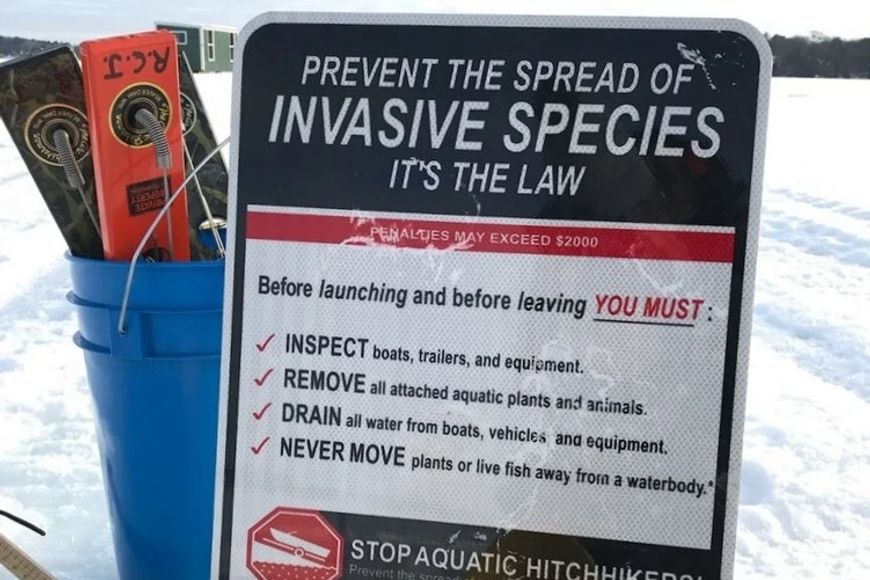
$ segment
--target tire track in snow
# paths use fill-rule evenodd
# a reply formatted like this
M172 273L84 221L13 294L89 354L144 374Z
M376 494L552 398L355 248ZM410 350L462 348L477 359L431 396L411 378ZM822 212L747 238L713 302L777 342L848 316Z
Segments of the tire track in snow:
M784 188L774 188L769 190L770 193L777 194L798 202L818 208L833 211L842 215L862 220L870 221L870 209L864 208L835 200L827 199L803 192Z
M860 337L853 335L839 325L808 317L804 308L779 300L775 302L756 304L754 312L757 323L755 331L773 345L774 349L788 355L802 368L821 378L841 385L858 394L865 400L870 401L870 357Z
M821 257L832 257L847 265L857 265L863 268L870 267L870 239L818 222L794 216L781 210L768 209L763 212L762 220L761 235L774 241L788 243L805 253ZM870 224L868 224L868 233L870 233Z
M756 320L755 333L767 339L777 351L793 359L798 366L823 379L837 383L858 394L865 400L870 400L870 352L866 330L856 323L856 312L846 316L836 302L839 296L844 304L870 297L866 282L870 282L870 223L862 229L863 221L870 222L870 213L857 207L786 189L774 189L770 192L778 196L764 204L762 214L759 267L772 269L759 275L757 300L754 310ZM818 221L806 217L809 212L817 211ZM831 212L845 217L832 217ZM779 276L769 275L774 269Z

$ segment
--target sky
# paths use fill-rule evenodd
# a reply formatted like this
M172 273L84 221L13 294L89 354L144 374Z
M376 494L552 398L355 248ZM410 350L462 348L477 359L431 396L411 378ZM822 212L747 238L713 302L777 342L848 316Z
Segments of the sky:
M814 31L845 38L870 37L870 2L863 0L624 0L295 0L288 1L263 0L0 0L0 35L78 42L87 39L152 29L154 20L218 24L240 27L253 16L266 11L464 12L481 13L618 15L623 16L678 16L739 18L770 34L807 35Z

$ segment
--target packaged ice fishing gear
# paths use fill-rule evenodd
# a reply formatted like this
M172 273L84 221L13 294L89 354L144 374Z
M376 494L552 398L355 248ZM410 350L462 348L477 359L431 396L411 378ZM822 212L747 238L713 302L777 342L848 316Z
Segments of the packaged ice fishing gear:
M153 31L144 33L85 42L81 44L82 66L89 124L93 148L93 160L104 253L108 260L130 260L155 215L185 178L185 168L176 37L168 31ZM154 260L186 261L190 259L189 221L186 199L178 199L146 243L144 255Z
M92 145L86 116L84 91L78 61L70 48L64 47L46 51L35 56L22 58L0 65L0 114L35 183L72 254L79 257L98 259L103 258L103 246L100 238L91 151Z
M223 158L218 154L207 160L188 185L188 208L191 237L191 259L214 259L223 257L227 211L228 174ZM192 70L183 51L179 51L179 67L186 164L185 170L188 175L218 146L203 103L196 86Z

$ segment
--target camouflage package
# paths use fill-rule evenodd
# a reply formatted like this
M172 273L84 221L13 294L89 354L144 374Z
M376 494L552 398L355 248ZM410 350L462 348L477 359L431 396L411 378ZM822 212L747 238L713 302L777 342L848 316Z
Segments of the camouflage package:
M64 47L46 51L36 56L20 58L0 65L0 115L73 255L80 257L100 259L104 256L98 228L90 215L97 216L93 166L91 156L91 142L86 115L82 78L77 59L70 48ZM55 133L61 129L68 135L71 154L84 182L80 188L70 183L64 168L62 154L55 145Z
M219 154L211 158L187 185L192 259L213 259L217 257L212 249L198 237L199 226L209 220L202 203L207 203L212 215L218 222L223 223L227 216L228 173L223 158ZM210 125L191 70L184 53L180 52L179 61L182 115L186 154L186 164L185 171L188 175L203 159L218 146Z

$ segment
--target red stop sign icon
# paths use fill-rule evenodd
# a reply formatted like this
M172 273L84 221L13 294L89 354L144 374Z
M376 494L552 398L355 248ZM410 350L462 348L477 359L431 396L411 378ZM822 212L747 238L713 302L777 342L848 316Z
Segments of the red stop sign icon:
M327 520L317 511L294 508L278 507L254 525L248 532L247 567L259 580L333 580L341 577L344 545L343 539Z

